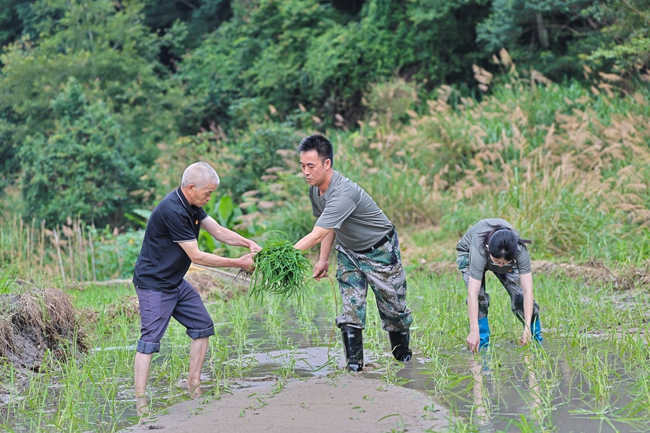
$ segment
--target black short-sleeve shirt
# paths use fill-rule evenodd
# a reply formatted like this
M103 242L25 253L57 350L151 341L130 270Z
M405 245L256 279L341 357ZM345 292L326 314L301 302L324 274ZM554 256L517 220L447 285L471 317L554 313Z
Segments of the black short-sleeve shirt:
M179 244L180 242L197 240L202 220L206 218L207 214L202 208L190 205L179 187L174 191L170 192L154 209L148 221L140 253L135 266L133 281L135 285L142 288L162 291L174 289L179 286L191 264L191 260Z

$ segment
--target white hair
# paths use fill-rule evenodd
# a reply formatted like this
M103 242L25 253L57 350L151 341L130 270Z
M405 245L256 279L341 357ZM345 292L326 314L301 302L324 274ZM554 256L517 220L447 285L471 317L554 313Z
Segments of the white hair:
M211 184L219 185L220 181L219 177L215 170L208 164L204 162L199 162L192 164L186 168L183 174L181 182L181 187L186 188L191 184L194 184L198 190L204 189Z

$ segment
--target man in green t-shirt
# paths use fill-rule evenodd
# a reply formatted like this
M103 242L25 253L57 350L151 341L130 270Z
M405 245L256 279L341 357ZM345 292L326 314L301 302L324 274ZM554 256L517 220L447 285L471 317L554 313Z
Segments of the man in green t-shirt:
M347 367L353 371L360 371L363 367L363 352L362 331L365 327L367 287L369 283L374 292L383 330L388 331L393 355L399 361L410 362L412 353L409 347L409 328L412 322L411 313L406 304L406 276L401 260L398 237L393 225L369 195L362 188L333 169L333 146L324 136L313 135L303 139L298 146L302 171L310 186L309 195L312 205L313 215L318 218L312 232L295 244L296 249L307 250L320 243L320 257L313 271L313 277L318 280L327 276L330 252L335 240L338 253L337 277L343 302L343 313L336 318L336 324L341 329L346 355Z

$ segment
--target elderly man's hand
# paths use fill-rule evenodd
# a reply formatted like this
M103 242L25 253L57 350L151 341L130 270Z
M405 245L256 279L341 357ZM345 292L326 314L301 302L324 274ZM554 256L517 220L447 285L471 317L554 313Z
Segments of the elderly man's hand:
M251 273L254 271L255 267L255 263L253 260L254 253L248 253L238 259L238 267L239 267L245 271Z
M255 253L259 252L262 248L256 243L254 241L250 241L249 245L249 249L251 253Z

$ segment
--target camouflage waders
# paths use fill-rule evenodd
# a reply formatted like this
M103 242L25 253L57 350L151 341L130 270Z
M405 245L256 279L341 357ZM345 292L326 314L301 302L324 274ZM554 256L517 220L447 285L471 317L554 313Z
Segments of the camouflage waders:
M343 313L336 318L336 323L339 328L345 325L361 329L365 329L367 288L369 283L374 292L383 330L390 332L399 332L408 330L412 322L411 312L406 305L406 293L407 287L406 276L401 260L398 238L396 232L390 240L378 248L366 254L358 254L337 243L338 259L337 279L339 283L343 306Z

